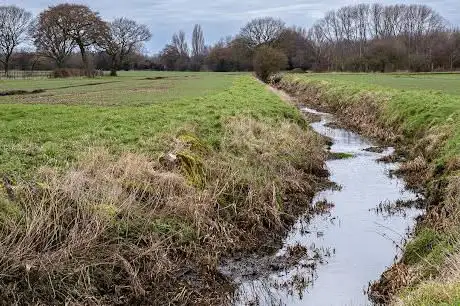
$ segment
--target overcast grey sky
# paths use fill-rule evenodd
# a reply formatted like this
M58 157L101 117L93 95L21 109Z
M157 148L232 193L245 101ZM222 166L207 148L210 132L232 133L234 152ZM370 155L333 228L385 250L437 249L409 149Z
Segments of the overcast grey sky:
M173 33L179 30L184 30L189 38L195 23L203 25L206 43L212 43L223 37L236 34L241 27L253 17L270 16L282 18L289 25L295 24L304 27L308 27L328 11L345 5L361 3L373 3L377 1L323 0L249 0L243 1L221 0L104 0L81 0L73 1L69 0L68 2L85 4L99 12L104 19L109 20L118 17L126 17L148 25L154 35L152 40L146 44L146 49L149 53L158 52L170 39ZM377 2L384 4L394 4L399 3L410 4L414 3L428 5L435 9L451 23L460 26L460 0L434 0L424 1L402 0L382 0ZM27 9L35 15L45 8L66 1L46 0L1 0L0 5L9 4L16 5Z

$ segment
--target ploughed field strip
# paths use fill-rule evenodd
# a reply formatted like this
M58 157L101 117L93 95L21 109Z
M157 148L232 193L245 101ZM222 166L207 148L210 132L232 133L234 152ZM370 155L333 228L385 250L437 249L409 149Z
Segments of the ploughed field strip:
M7 304L157 304L220 304L233 289L231 282L216 271L221 256L254 251L280 239L297 215L306 210L314 194L323 184L327 175L323 139L313 132L296 108L282 101L251 76L242 74L182 73L148 73L124 73L118 78L10 81L0 82L0 91L22 90L29 94L0 96L0 170L2 182L0 189L0 299Z
M460 197L460 74L352 74L332 73L330 74L289 74L271 78L277 87L286 91L292 95L302 104L337 114L341 126L345 126L360 133L396 147L398 155L395 159L404 161L396 173L404 177L409 187L422 192L425 196L426 214L418 223L412 240L405 247L402 259L385 272L380 281L372 285L372 291L378 302L412 305L436 305L440 304L457 305L460 301L460 272L458 268L458 237Z

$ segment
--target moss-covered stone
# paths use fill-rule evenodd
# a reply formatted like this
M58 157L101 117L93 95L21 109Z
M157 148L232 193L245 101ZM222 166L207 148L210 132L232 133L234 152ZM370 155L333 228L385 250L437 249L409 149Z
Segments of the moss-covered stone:
M200 139L195 135L191 133L187 132L181 132L177 137L178 140L189 145L191 151L200 154L204 154L208 153L210 149L209 148L207 144Z
M189 183L197 187L202 188L205 186L206 180L206 176L203 163L199 157L189 152L181 152L176 155L180 163L180 166Z

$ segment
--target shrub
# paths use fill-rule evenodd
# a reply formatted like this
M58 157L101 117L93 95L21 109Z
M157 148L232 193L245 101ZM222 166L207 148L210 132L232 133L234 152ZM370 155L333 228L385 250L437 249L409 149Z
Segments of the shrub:
M266 46L262 46L256 51L254 59L254 69L256 74L262 81L266 82L271 74L276 73L287 67L286 66L288 61L286 55L282 52L276 49Z

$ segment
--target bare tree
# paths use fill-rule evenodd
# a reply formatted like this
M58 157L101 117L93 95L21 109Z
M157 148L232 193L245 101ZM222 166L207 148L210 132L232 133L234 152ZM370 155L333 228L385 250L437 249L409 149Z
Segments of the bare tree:
M276 44L276 48L282 51L287 56L288 62L288 68L291 69L295 68L310 69L314 58L313 42L310 40L308 32L304 28L298 27L293 27L284 29Z
M0 63L3 63L5 74L8 74L11 56L17 46L24 42L29 25L32 19L32 14L23 9L13 6L0 6Z
M185 32L181 30L177 33L174 34L172 40L172 44L176 47L179 52L181 56L188 57L189 55L189 50L188 45L186 41L185 34Z
M203 31L200 25L196 24L193 31L192 38L192 55L193 57L197 57L202 56L205 50L205 43L204 38Z
M146 25L141 25L132 20L124 18L118 18L109 24L109 30L103 38L98 44L111 58L111 76L116 76L120 66L128 55L129 55L144 42L149 40L152 36L151 32Z
M56 23L52 24L60 29L64 35L70 37L79 48L85 69L88 76L92 75L87 54L87 48L102 40L107 34L105 34L109 31L107 25L100 17L98 13L93 11L87 6L75 4L61 4L48 9L52 14L58 17L52 20Z
M71 37L69 32L59 26L59 20L60 16L52 9L47 9L40 14L30 30L33 40L38 52L44 56L53 60L58 68L63 68L65 61L72 52L76 46L75 40Z
M449 67L450 70L454 70L454 66L456 63L460 64L460 30L458 29L454 29L451 33L448 42L448 46L447 50L449 51L448 57Z
M334 70L367 70L366 59L366 54L371 44L376 43L371 54L381 54L388 51L391 58L389 45L393 43L400 54L401 42L406 52L406 67L399 67L399 69L426 69L426 67L434 67L433 54L438 46L434 43L438 33L445 31L445 20L432 9L424 5L393 5L385 6L378 4L371 5L361 4L360 5L348 6L329 12L313 26L313 32L317 49L327 56L330 66Z
M160 55L160 60L166 70L179 70L181 71L189 69L190 60L189 53L188 45L186 41L185 34L183 31L178 31L180 32L174 34L172 38L172 42L166 45Z
M179 70L177 66L178 61L179 63L180 57L181 57L179 52L175 46L171 44L167 44L163 50L161 52L159 56L160 63L162 64L164 69L169 71L174 70Z
M278 39L282 32L285 28L285 23L280 19L275 19L271 17L266 17L262 18L257 18L251 21L242 28L239 34L241 38L245 39L249 46L253 48L262 45L271 45Z

